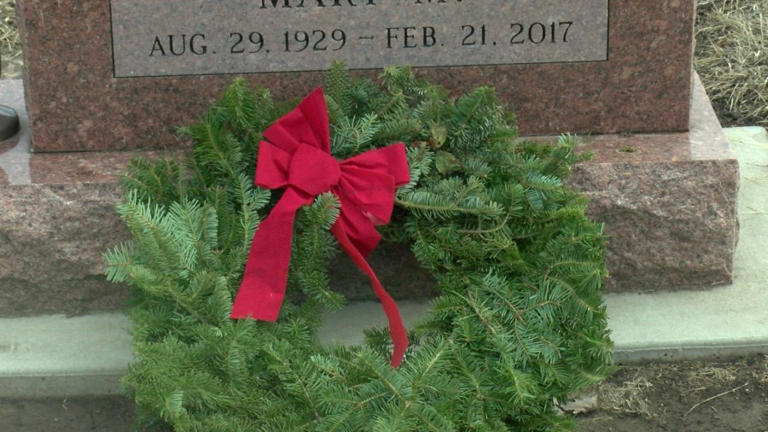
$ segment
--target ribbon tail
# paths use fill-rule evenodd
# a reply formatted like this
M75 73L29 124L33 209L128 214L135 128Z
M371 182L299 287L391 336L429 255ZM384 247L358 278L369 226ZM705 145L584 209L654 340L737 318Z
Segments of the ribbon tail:
M284 299L290 260L292 234L296 211L300 206L311 202L311 198L304 198L289 187L264 221L262 221L254 235L240 288L234 302L230 317L234 319L251 317L258 320L274 322L277 318Z
M339 241L340 244L357 265L371 280L375 293L381 302L389 323L390 335L394 346L390 365L394 368L398 368L402 361L404 354L409 343L399 310L395 302L382 285L372 269L360 252L352 243L346 233L340 225L336 222L331 229L332 232Z

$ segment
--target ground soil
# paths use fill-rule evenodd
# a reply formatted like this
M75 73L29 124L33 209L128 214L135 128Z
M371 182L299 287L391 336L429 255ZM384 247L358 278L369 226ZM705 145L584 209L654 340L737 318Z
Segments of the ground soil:
M119 396L109 397L91 397L35 399L0 399L0 431L5 432L128 432L133 431L134 409L133 402L127 398Z
M579 424L577 432L768 432L768 356L758 355L727 361L714 360L647 364L622 367L618 372L585 396L597 395L597 408L578 416Z
M577 411L588 411L576 415L579 421L578 432L768 432L768 355L758 355L725 361L716 360L656 363L625 366L610 378L585 394L575 406ZM132 402L123 396L94 398L44 399L0 399L0 431L5 432L128 432L133 430L134 411Z

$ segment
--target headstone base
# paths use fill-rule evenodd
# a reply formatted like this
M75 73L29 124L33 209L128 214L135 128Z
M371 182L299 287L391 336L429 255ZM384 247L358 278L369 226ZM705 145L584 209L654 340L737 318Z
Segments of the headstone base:
M592 198L588 211L594 219L605 223L606 233L610 236L606 258L611 276L608 282L608 291L633 291L674 290L729 283L732 279L732 260L737 237L736 201L738 186L738 165L698 78L694 81L690 133L621 136L605 135L585 138L580 150L594 152L594 160L576 166L568 182ZM16 316L55 312L71 314L122 308L130 290L104 281L101 256L106 249L128 238L114 209L120 195L119 173L135 153L113 152L29 154L24 130L15 138L0 144L0 316ZM402 253L384 248L372 263L384 284L399 298L432 293L427 275L409 276L413 263L403 263ZM336 269L335 281L347 287L342 291L356 299L372 298L369 281L351 268ZM23 130L26 124L21 80L0 81L4 101L19 112ZM338 266L353 266L342 255Z
M568 182L591 197L587 213L595 220L605 223L605 231L609 237L606 258L609 271L608 290L616 292L642 292L691 288L731 283L733 275L733 256L737 240L738 226L736 203L739 186L739 167L699 78L694 73L690 118L690 131L686 133L654 134L625 136L607 135L586 138L579 150L594 153L593 161L575 166Z

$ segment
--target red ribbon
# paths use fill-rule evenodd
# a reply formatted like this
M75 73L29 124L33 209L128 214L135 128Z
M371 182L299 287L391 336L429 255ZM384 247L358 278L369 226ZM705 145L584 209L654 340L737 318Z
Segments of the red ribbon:
M265 321L276 321L285 293L290 257L293 226L296 211L302 206L311 204L317 195L329 191L337 196L341 204L340 215L331 230L344 250L370 279L389 321L390 333L394 345L391 363L392 367L398 368L408 344L408 340L397 305L381 284L365 258L376 246L381 237L374 226L388 223L393 209L395 188L407 184L410 180L404 144L400 143L366 152L340 162L330 155L330 140L328 116L322 89L318 88L309 95L292 111L280 119L263 133L266 140L260 143L255 179L255 185L269 189L286 188L283 194L266 219L262 221L254 235L242 283L231 312L231 318L253 318Z

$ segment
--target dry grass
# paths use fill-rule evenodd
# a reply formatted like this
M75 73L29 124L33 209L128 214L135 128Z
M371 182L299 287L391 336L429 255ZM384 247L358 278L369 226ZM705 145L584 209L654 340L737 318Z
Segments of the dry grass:
M768 355L764 354L762 358L762 368L754 373L753 377L758 386L762 387L766 390L768 390Z
M17 78L21 76L23 65L21 44L15 21L15 2L7 0L0 0L0 78Z
M695 63L720 119L726 125L755 125L768 126L768 0L698 0L699 8L696 35L697 42Z
M736 380L738 373L738 365L704 365L703 367L689 371L687 375L688 381L691 388L691 392L696 392L704 390L714 385L726 386L731 384Z
M656 407L652 406L649 400L649 394L654 386L646 377L637 374L631 379L620 383L604 382L598 385L598 395L599 405L602 410L618 414L625 414L640 416L647 418L653 418L657 416Z

